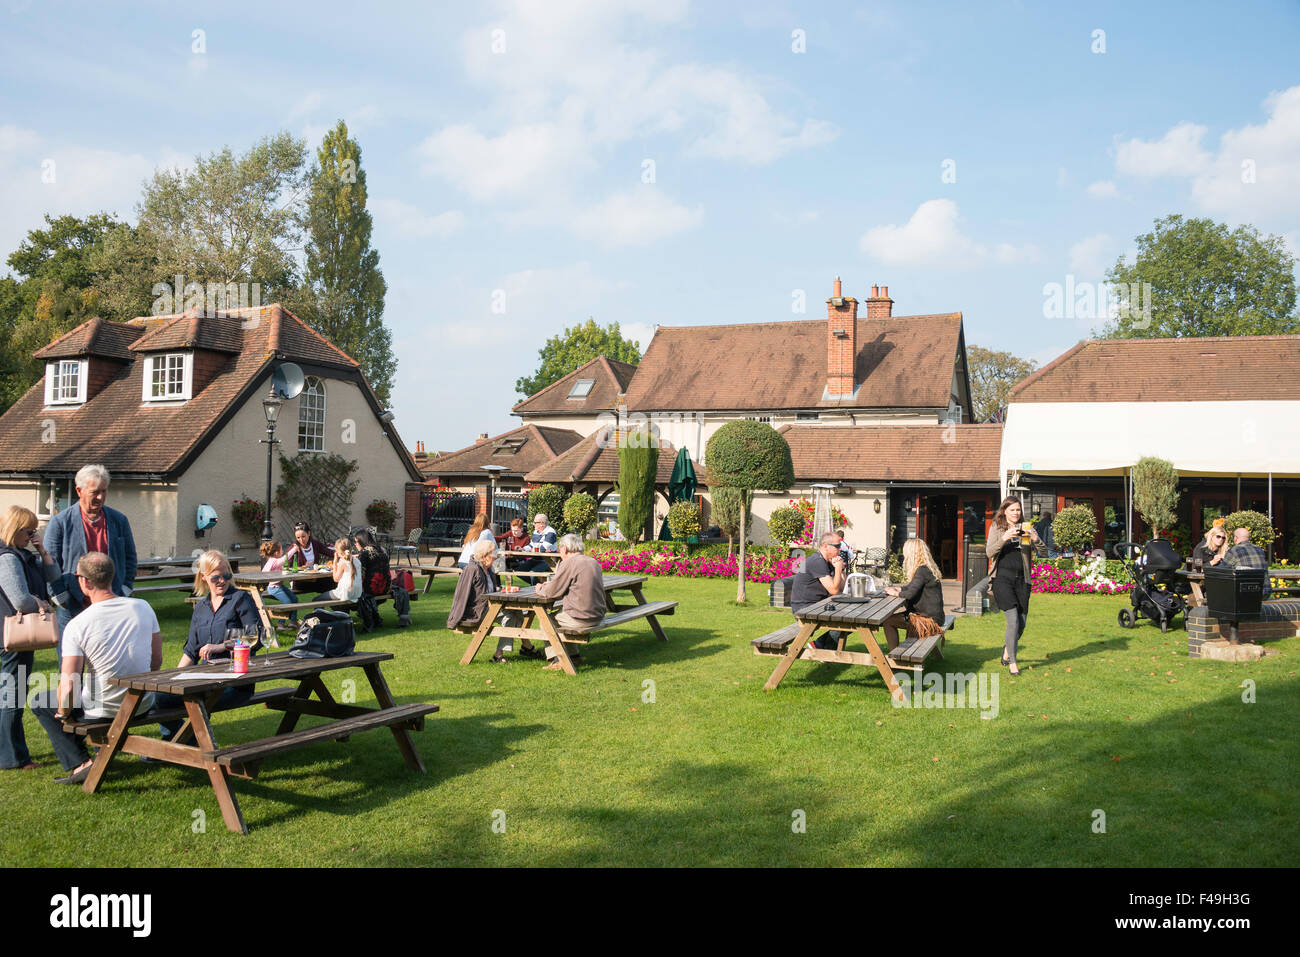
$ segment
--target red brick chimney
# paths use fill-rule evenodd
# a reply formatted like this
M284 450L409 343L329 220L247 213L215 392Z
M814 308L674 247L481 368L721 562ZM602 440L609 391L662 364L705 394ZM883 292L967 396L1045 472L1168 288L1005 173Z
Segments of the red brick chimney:
M416 466L422 470L428 461L428 456L423 441L417 441L416 445L416 449L413 456Z
M841 279L837 276L833 285L833 296L828 301L827 339L828 349L826 395L831 396L845 396L854 393L854 369L857 350L856 323L858 303L856 299L842 297Z
M866 318L871 319L891 317L893 300L888 297L888 286L878 286L872 285L871 297L867 299L867 311Z

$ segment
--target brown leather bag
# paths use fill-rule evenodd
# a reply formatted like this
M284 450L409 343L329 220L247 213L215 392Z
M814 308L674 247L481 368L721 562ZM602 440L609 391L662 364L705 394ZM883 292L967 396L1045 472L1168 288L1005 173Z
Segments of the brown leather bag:
M24 614L20 612L4 619L3 640L4 650L8 652L32 651L57 647L59 637L57 616L52 609Z

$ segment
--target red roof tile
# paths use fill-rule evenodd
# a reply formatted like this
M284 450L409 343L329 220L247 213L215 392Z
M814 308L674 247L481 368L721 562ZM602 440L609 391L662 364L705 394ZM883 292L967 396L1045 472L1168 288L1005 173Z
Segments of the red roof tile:
M778 430L790 445L796 478L800 482L816 481L945 482L998 482L999 457L1003 425L957 425L837 426L803 425L785 426Z
M589 414L593 412L612 411L615 407L617 397L625 392L638 367L599 356L514 406L512 412L522 415L536 414L577 413ZM569 394L575 382L582 379L594 380L589 393L583 397L569 398Z
M142 335L140 329L134 325L110 321L95 317L83 323L34 353L33 358L46 360L95 356L125 361L131 360L130 345Z
M567 451L529 472L524 479L530 483L549 483L566 484L576 482L611 483L617 481L619 470L618 447L618 434L605 427L586 437ZM668 442L660 440L656 472L656 483L665 484L670 480L678 451ZM707 473L703 466L693 462L699 484L707 485Z
M499 435L479 441L461 450L441 454L421 465L425 477L437 477L444 480L451 476L471 476L486 482L486 473L481 469L484 465L505 465L506 471L499 473L501 477L522 478L525 473L571 448L581 440L580 434L571 430L537 426L529 424ZM515 448L511 454L497 453L508 448Z

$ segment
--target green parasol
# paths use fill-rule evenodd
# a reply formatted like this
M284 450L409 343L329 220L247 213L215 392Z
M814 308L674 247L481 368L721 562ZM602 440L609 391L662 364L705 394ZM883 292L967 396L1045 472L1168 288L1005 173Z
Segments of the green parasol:
M668 497L669 505L684 501L693 501L697 487L696 474L687 449L683 448L678 451L668 485ZM660 540L671 540L672 536L665 516L659 535Z

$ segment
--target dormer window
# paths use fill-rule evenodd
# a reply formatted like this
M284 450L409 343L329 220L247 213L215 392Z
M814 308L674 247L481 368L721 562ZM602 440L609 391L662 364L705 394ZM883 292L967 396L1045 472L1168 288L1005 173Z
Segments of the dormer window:
M87 376L87 360L70 359L47 363L45 386L45 405L76 404L84 403L86 398Z
M146 355L143 382L143 402L185 401L191 398L193 356L192 352Z
M526 440L520 438L504 439L494 446L493 456L514 455L521 449Z
M594 385L595 379L578 379L573 384L567 398L584 398L589 395Z

